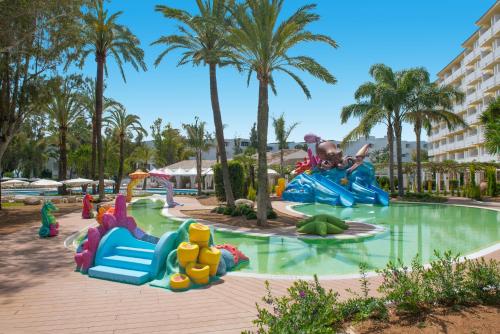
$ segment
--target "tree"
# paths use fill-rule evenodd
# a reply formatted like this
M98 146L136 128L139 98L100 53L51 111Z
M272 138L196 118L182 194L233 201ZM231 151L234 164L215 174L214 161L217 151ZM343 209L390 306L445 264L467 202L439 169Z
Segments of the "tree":
M288 149L288 145L287 141L291 133L296 127L299 123L295 123L291 124L287 129L286 124L284 116L284 112L277 118L273 118L273 125L275 133L276 139L278 141L280 152L280 171L281 177L284 177L284 149Z
M384 147L384 148L370 152L370 159L372 163L379 164L385 164L389 163L389 151L388 146Z
M198 194L200 197L202 190L202 153L208 151L211 146L211 138L209 132L205 130L206 122L200 121L198 117L195 117L195 122L190 124L183 124L183 128L184 128L187 134L187 143L190 148L194 150L196 159L197 177L197 184Z
M87 144L82 144L84 145L79 146L76 150L70 151L68 157L68 161L71 169L75 172L80 176L87 178L91 177L91 170L88 163L91 159L92 151L91 145Z
M77 36L79 20L81 16L80 9L81 1L75 0L34 0L30 1L0 1L0 161L14 137L19 131L27 118L40 112L42 106L47 102L50 80L49 76L63 61L70 61L66 51L75 44L75 37Z
M233 155L234 156L235 156L243 153L243 149L241 147L241 138L237 138L236 134L234 140Z
M111 110L108 116L103 119L104 123L118 136L119 150L119 165L117 178L116 182L115 193L119 193L123 175L125 156L125 149L124 147L126 138L133 138L133 131L138 135L147 135L147 131L141 125L139 116L131 114L127 114L125 107L120 105Z
M269 116L268 93L269 87L276 94L276 87L273 74L277 72L281 72L291 77L302 89L307 98L311 97L310 91L294 69L304 71L317 78L329 84L334 84L336 80L329 71L312 58L307 56L293 56L289 54L292 48L297 50L296 46L306 42L322 42L334 48L338 47L336 42L328 36L313 33L307 30L310 24L319 20L320 16L312 12L317 5L306 5L300 8L287 18L278 23L278 18L282 12L284 0L247 0L234 5L231 9L235 25L229 28L230 32L229 41L233 49L233 62L240 70L248 72L247 83L255 73L259 84L258 112L257 121L258 143L258 204L257 223L262 226L267 224L267 211L270 204L268 193L267 164L267 141Z
M193 15L185 11L161 5L156 5L156 11L161 12L168 19L173 19L178 21L183 25L179 27L180 35L162 36L152 44L163 44L167 47L156 60L155 65L158 65L169 52L176 49L185 49L178 63L179 66L191 63L197 66L201 65L209 67L211 101L216 135L217 147L222 166L223 181L228 205L234 207L234 197L230 181L225 144L222 119L219 101L217 82L217 67L226 65L229 54L229 49L226 39L230 21L228 17L228 9L234 0L209 0L205 1L197 0L199 15Z
M136 147L129 158L130 162L131 162L135 165L134 168L141 168L146 171L149 167L149 164L153 159L155 153L154 149L143 143L142 143ZM147 185L147 178L145 178L143 185L143 190L145 190Z
M356 140L362 137L368 137L374 126L378 124L384 124L387 129L388 151L389 175L390 189L391 193L395 191L394 178L394 126L393 97L386 87L389 87L385 82L386 76L382 75L386 69L385 65L376 64L372 66L369 71L370 76L374 79L373 82L367 82L361 85L356 91L354 95L357 102L343 108L341 114L341 120L342 124L346 123L351 117L356 117L360 119L358 126L353 129L343 140L342 145L345 146L348 142Z
M126 27L117 23L117 20L122 13L121 11L111 14L104 8L104 0L92 0L87 12L85 13L81 39L82 44L79 48L78 53L81 57L81 66L89 55L93 55L97 65L95 103L95 121L97 153L97 160L99 179L99 200L104 200L104 169L102 139L103 98L104 84L104 73L108 74L107 67L107 56L109 55L113 57L120 70L123 80L126 81L123 65L124 61L130 63L137 71L141 68L146 71L146 65L143 60L144 56L144 51L139 47L140 43L139 39Z
M91 152L91 165L90 178L95 179L99 178L96 173L97 151L97 145L96 108L96 84L95 80L89 78L85 78L81 96L81 103L87 111L91 119L92 129ZM112 108L118 106L119 103L112 99L103 96L103 106L102 113L104 114ZM104 85L103 92L106 88Z
M79 87L81 84L81 78L76 76L72 76L65 78L58 78L59 83L51 95L50 100L44 108L50 120L49 128L53 135L58 137L59 160L58 179L63 180L67 178L67 164L68 160L67 153L67 147L68 143L67 138L69 129L78 118L83 117L84 110L79 102Z
M488 108L484 111L480 117L480 120L485 129L485 147L489 154L496 156L500 155L500 97L496 99L496 100L489 104Z
M429 160L428 150L422 149L420 152L420 156L419 160L422 162L428 162ZM411 158L413 162L417 162L417 151L415 148L411 153Z
M413 90L409 95L408 100L405 102L407 111L404 120L413 124L416 137L416 163L417 185L417 191L422 193L421 140L421 132L424 127L429 133L433 124L444 122L447 124L448 129L452 130L458 126L466 127L467 126L462 117L452 112L454 102L462 102L464 98L464 94L450 85L439 85L430 82L430 76L426 69L416 69L409 73L414 76L412 88Z
M173 128L169 122L165 127L162 127L162 118L156 119L151 127L154 147L155 151L154 155L156 164L165 166L189 158L190 152L185 149L185 138L183 137L178 129Z
M250 133L249 137L250 143L249 147L251 147L257 150L258 146L258 136L256 127L256 123L254 122L252 127Z

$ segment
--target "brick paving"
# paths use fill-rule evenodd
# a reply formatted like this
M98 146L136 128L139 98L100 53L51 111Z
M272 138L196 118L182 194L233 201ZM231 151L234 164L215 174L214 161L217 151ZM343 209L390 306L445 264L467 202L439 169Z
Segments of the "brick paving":
M136 286L89 278L74 271L73 253L62 246L65 238L89 225L90 221L81 219L78 212L59 218L61 235L50 239L39 239L37 234L38 226L28 224L23 231L0 236L0 333L167 333L239 333L243 330L252 328L252 321L256 315L255 303L264 295L264 280L257 278L226 276L219 283L207 288L180 293L174 293L147 285ZM324 286L339 292L342 298L347 296L346 289L358 290L357 279L322 280ZM275 293L282 294L293 281L273 279L270 283ZM500 259L500 250L485 256ZM370 279L374 289L380 279L374 276Z

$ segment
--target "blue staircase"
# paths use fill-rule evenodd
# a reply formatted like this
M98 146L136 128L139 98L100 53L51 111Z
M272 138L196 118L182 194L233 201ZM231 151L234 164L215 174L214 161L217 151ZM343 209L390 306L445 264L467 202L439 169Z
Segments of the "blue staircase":
M95 257L94 266L89 269L88 274L91 277L110 280L137 285L143 284L155 278L162 269L167 255L173 245L176 235L170 233L166 233L157 244L151 243L136 239L126 228L115 228L104 236L101 240Z

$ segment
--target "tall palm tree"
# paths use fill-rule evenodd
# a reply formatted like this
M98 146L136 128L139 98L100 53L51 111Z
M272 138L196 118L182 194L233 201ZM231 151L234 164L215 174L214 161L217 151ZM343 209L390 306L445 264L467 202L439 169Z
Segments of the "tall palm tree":
M498 98L490 104L480 117L481 122L485 128L485 146L487 150L491 155L496 156L500 155L500 98Z
M104 164L103 159L102 136L101 130L102 126L103 105L104 73L108 74L107 67L107 59L108 55L112 56L119 68L121 74L124 81L126 81L123 65L124 62L128 62L137 70L141 69L146 70L146 65L144 61L144 51L139 47L140 43L139 39L126 27L117 23L117 20L122 13L121 11L111 14L104 7L104 0L93 0L84 16L84 25L82 31L82 46L79 51L83 62L89 55L93 54L97 65L95 103L95 120L98 170L99 178L99 199L104 200Z
M284 177L284 149L287 149L288 147L287 143L292 131L298 126L298 122L292 123L287 129L286 122L284 116L284 112L277 118L273 118L273 125L275 133L276 139L278 141L280 152L280 171L281 177Z
M84 110L79 102L78 87L81 82L79 78L73 76L64 79L60 78L60 82L54 91L49 101L45 107L45 110L51 122L51 127L52 133L58 137L57 141L59 153L58 180L64 180L67 176L67 164L68 160L67 147L68 130L73 123L80 117L84 116Z
M125 153L124 146L126 137L132 137L134 131L138 135L147 135L147 131L141 125L139 116L131 114L127 114L126 109L121 105L114 108L109 112L109 116L105 117L103 120L112 131L118 136L119 146L119 164L115 193L119 193L124 169Z
M234 0L209 0L205 1L197 0L199 14L193 15L185 11L161 5L156 5L156 11L161 12L168 19L174 19L183 24L179 27L180 35L162 36L152 44L161 44L167 47L156 60L155 65L158 65L169 52L176 49L185 49L179 62L178 66L190 63L197 66L201 65L209 67L210 87L211 102L214 120L218 155L220 159L222 170L223 181L227 204L234 207L234 200L230 179L224 137L224 130L219 101L217 82L217 67L226 65L229 49L226 40L228 28L230 24L228 17L228 8L233 5Z
M342 124L347 122L352 117L356 117L360 118L359 125L348 134L343 140L343 146L347 145L348 142L359 139L361 137L367 137L375 125L381 123L385 125L387 129L387 134L389 158L389 169L390 189L391 193L395 192L394 177L394 110L395 98L394 96L395 76L391 69L382 64L376 64L370 67L369 74L375 80L372 82L367 82L361 85L356 91L354 96L358 102L342 108L341 117Z
M416 162L417 184L417 192L422 192L421 157L421 133L423 128L429 132L433 123L445 122L450 131L458 126L466 127L467 126L462 117L452 112L453 102L463 102L464 94L451 85L446 85L440 86L435 83L430 82L430 74L424 69L415 69L416 78L417 82L409 96L407 103L407 111L405 115L405 121L413 124L414 130L416 137Z
M247 83L255 72L259 84L258 113L257 120L258 142L258 210L257 217L259 225L267 225L267 210L269 204L267 170L267 145L269 114L268 96L269 88L276 94L276 89L273 74L278 71L288 75L300 86L307 98L311 98L310 91L300 77L293 70L303 71L329 84L333 84L337 81L330 72L311 57L305 56L294 56L290 54L291 49L297 50L296 46L306 42L322 42L334 48L338 47L336 42L328 36L313 33L307 29L310 24L319 20L320 16L312 12L317 6L313 4L307 5L300 8L290 16L279 23L278 19L282 13L284 0L246 0L241 3L235 4L231 9L235 25L229 28L230 32L228 39L233 49L233 61L237 68L248 72Z
M202 153L208 151L210 148L212 139L209 133L205 130L206 122L200 121L198 117L195 117L195 122L191 124L183 124L183 128L186 130L187 136L187 143L190 148L195 151L197 174L197 183L198 195L201 195L202 189Z
M98 177L96 172L97 152L97 138L96 117L96 84L95 80L87 77L84 81L83 87L81 95L81 103L88 113L91 119L92 129L91 157L91 162L90 177L95 180ZM111 108L116 107L119 103L112 99L103 96L103 107L102 112L103 114L110 110ZM104 85L103 92L106 88Z

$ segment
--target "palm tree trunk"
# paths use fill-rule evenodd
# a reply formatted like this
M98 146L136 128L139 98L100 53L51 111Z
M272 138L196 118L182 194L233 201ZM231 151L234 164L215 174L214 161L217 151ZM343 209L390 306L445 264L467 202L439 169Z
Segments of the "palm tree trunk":
M201 185L202 179L202 174L201 176L202 168L201 169L202 165L201 159L202 161L202 154L200 150L199 152L197 152L196 160L197 168L197 184L198 196L201 196L202 192L202 183Z
M420 122L417 121L414 129L416 137L416 162L417 184L417 192L420 193L422 192L422 188L421 167L421 127Z
M143 185L143 190L146 190L147 186L147 179L149 178L144 178ZM147 171L148 164L148 160L146 160L144 164L144 171Z
M390 188L390 192L393 193L395 192L394 177L394 131L392 122L389 122L387 132L388 143L389 155L389 170Z
M282 147L280 150L280 171L281 177L284 177L284 152Z
M104 163L103 158L102 135L101 129L102 127L103 95L104 75L104 69L105 55L96 54L97 67L96 90L96 106L95 110L96 116L96 136L97 156L97 160L99 179L99 201L103 201L105 196L104 189Z
M268 193L267 158L267 145L268 123L268 115L269 111L268 102L268 82L263 78L259 78L259 91L258 114L257 121L258 143L258 182L257 205L257 225L262 226L267 226L267 213L269 196Z
M92 141L91 162L91 176L92 180L96 180L97 178L96 171L96 167L97 145L97 140L96 119L96 114L94 109L94 113L92 115ZM93 192L95 195L96 186L95 184L92 185Z
M234 206L234 197L230 180L224 137L223 126L219 102L216 71L216 64L209 64L210 78L210 91L216 136L218 151L219 152L222 170L222 174L224 187L226 200L228 206Z
M59 130L60 139L59 146L59 164L58 179L61 181L65 179L66 179L67 171L67 161L66 138L66 128L64 127L60 127ZM64 185L60 187L59 191L62 195L66 194L66 188Z
M117 195L120 191L121 183L123 177L124 163L124 134L120 134L119 136L120 140L119 145L119 167L115 188L115 192Z
M396 147L397 167L398 189L398 196L403 198L404 194L403 174L402 157L402 137L401 139L402 133L402 124L401 120L399 116L399 110L397 110L394 125L395 134L396 140Z

